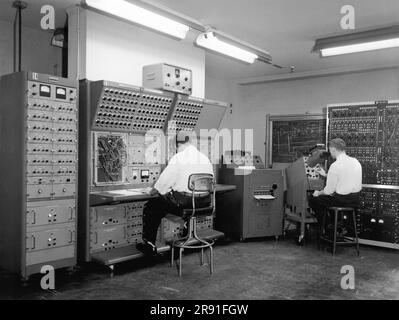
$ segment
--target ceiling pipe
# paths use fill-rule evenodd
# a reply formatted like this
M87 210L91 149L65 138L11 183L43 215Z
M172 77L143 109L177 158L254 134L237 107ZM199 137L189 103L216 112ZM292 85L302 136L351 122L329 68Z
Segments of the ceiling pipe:
M14 21L14 31L13 29L14 37L14 53L13 51L14 72L20 72L22 68L22 10L23 10L27 8L27 4L23 1L14 1L12 5L13 8L16 8L16 13Z

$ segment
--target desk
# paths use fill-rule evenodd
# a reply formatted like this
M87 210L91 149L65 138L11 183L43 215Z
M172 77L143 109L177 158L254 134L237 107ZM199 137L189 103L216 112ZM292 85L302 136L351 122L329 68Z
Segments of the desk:
M91 254L92 261L109 266L112 271L115 264L142 257L142 253L136 249L135 245L130 245L118 248L109 251L99 252L98 253ZM151 195L144 193L129 195L125 192L118 193L116 190L111 192L106 192L90 193L90 202L91 206L97 206L111 204L121 202L126 202L147 201L159 197L159 195ZM213 229L204 230L198 231L199 236L207 240L215 240L224 236L224 233L218 231ZM219 194L236 190L236 185L215 185L216 193ZM162 253L170 250L170 244L166 242L163 246L158 248L158 252Z
M123 202L132 201L130 202L140 201L144 201L153 199L159 197L159 195L150 195L146 193L137 192L137 194L131 195L125 194L123 189L119 195L117 191L107 192L108 191L102 192L96 192L90 194L90 205L93 206L102 205L108 203ZM236 189L236 185L221 185L217 184L219 185L215 185L216 193L222 193L232 191ZM129 190L134 190L133 188Z

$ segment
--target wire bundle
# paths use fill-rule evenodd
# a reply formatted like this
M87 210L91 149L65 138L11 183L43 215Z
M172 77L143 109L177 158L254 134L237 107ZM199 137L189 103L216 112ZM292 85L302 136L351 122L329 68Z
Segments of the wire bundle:
M126 146L121 136L103 136L98 138L98 157L99 163L104 172L106 182L111 182L120 181L122 178L122 168L126 165L127 159L127 155Z

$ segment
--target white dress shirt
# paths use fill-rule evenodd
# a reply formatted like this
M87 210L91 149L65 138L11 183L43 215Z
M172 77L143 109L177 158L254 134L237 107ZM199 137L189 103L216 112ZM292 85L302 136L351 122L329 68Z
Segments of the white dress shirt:
M179 152L171 158L168 165L160 176L154 187L162 196L168 193L172 190L179 192L184 192L191 193L188 188L188 180L191 175L201 173L214 175L213 167L209 159L195 147L192 145L188 145L183 151Z
M362 187L362 169L361 165L358 160L354 158L349 156L345 153L339 154L336 160L330 167L328 172L326 186L323 192L328 195L335 193L342 195L347 195L351 193L357 193L361 191Z

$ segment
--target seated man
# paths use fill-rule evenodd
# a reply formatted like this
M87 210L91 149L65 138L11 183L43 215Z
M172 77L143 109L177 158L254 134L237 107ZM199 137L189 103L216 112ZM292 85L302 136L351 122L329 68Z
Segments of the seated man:
M330 141L329 148L331 155L336 161L331 165L327 175L326 188L321 191L315 191L313 195L309 199L309 205L313 210L320 225L321 225L323 215L328 207L359 207L359 195L362 188L362 167L358 160L347 155L345 151L346 145L344 141L338 138ZM320 175L325 175L325 171L321 169Z
M182 142L178 143L178 153L171 158L168 165L162 173L154 186L153 193L158 194L159 192L160 197L149 201L144 209L143 226L143 243L138 243L137 248L144 253L150 255L157 255L156 242L157 232L162 219L169 213L177 215L181 215L182 208L192 208L192 194L188 187L188 182L191 175L201 173L214 175L213 167L209 159L194 146L190 143L190 139L187 135ZM204 207L209 205L209 198L197 198L195 204L199 207Z

